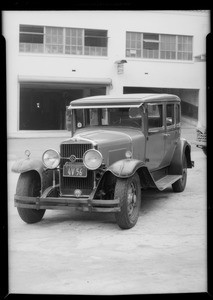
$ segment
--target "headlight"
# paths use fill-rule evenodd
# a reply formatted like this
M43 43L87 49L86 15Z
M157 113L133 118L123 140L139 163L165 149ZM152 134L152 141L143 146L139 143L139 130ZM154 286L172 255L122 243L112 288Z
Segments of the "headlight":
M50 150L46 150L43 154L42 159L43 163L46 167L50 169L54 169L59 165L60 161L60 156L58 152L52 149L48 149Z
M101 166L103 159L102 154L98 151L94 149L91 149L87 151L84 153L83 159L83 162L86 167L91 170L95 170L99 168Z

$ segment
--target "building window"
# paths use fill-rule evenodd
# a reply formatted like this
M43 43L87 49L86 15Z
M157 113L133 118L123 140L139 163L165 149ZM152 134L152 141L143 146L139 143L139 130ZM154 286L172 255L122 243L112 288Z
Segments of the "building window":
M73 54L82 55L83 53L83 29L78 29L66 28L65 31L65 54Z
M40 52L40 53L44 51L44 28L41 26L21 25L20 26L19 45L19 51L22 52Z
M181 60L192 60L192 37L190 36L178 36L178 50L177 55L178 53L178 59Z
M53 27L46 27L45 30L45 52L48 53L63 53L63 28Z
M34 52L43 53L60 54L83 55L107 56L107 43L108 39L106 30L83 29L75 28L52 27L48 26L44 27L42 26L20 25L19 46L19 52Z
M160 48L160 58L163 59L176 59L176 36L174 35L161 35Z
M144 33L143 36L143 57L146 58L159 58L159 36L158 34L154 34Z
M126 32L126 56L129 57L143 58L154 59L179 60L192 60L193 55L192 54L192 36L185 36L173 35L150 33Z
M107 56L107 31L105 30L95 30L85 29L84 31L85 37L84 36L84 41L85 47L84 45L85 55L86 55Z
M126 56L129 57L142 57L142 33L131 32L127 32L126 35Z

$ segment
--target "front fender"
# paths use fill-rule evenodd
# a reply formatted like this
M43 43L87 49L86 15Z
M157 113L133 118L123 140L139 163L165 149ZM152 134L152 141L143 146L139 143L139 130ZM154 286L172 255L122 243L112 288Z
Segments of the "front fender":
M142 161L135 159L124 159L119 161L118 161L111 165L106 171L110 172L115 176L119 178L127 178L133 175L137 172L139 176L142 188L146 188L150 187L153 188L157 188L154 179L148 169L146 165Z
M33 170L37 171L40 175L41 177L42 175L42 174L45 169L43 164L40 160L27 158L25 159L21 159L16 161L12 166L11 171L17 173L22 173L27 172Z
M36 171L39 175L40 176L41 188L42 192L48 187L52 185L53 183L53 172L52 170L48 170L44 167L43 163L40 160L27 158L25 159L21 159L15 162L12 166L12 172L19 173L31 172L35 172ZM55 175L56 185L58 182L58 171L56 171Z
M114 175L117 177L124 178L126 178L132 176L137 170L138 169L146 165L142 162L142 161L134 159L122 159L112 164L107 170L108 171L109 171Z

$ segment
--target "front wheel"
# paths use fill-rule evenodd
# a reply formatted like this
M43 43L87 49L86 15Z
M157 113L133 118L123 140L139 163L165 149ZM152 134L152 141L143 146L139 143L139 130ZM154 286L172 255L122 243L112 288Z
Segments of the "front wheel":
M122 179L118 178L116 183L115 190L114 199L120 198L121 207L121 211L115 214L115 216L118 226L123 229L129 229L133 227L137 222L139 214L141 203L141 189L140 180L138 174L136 173L131 177L127 179Z
M187 162L186 157L184 154L183 160L182 177L174 183L172 185L173 191L176 192L181 192L185 189L187 178Z
M40 186L41 188L39 175L35 172L25 172L27 173L22 173L19 177L16 190L16 194L19 196L30 196L34 197L39 196L40 192ZM45 209L36 210L36 209L25 208L17 207L17 208L19 215L23 221L30 224L39 222L42 219L45 212Z

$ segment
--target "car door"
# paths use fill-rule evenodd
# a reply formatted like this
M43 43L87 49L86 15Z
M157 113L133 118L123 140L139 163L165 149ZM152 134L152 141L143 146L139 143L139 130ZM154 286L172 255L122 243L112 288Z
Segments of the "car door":
M161 167L164 158L165 148L165 136L164 138L165 130L165 125L163 121L163 104L153 103L148 103L147 108L148 106L148 132L146 148L146 163L147 167L151 170L157 169L157 168Z
M166 103L165 106L166 127L165 134L165 152L164 161L163 163L165 166L170 164L177 144L177 142L180 136L180 111L179 104L171 103Z

